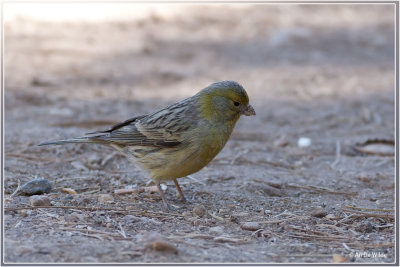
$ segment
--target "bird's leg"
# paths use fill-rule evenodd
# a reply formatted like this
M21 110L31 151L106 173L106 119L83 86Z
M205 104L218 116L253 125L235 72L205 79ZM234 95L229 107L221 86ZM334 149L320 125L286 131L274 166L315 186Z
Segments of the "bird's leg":
M186 202L186 199L176 179L173 179L175 185L181 198L182 202Z
M156 181L156 185L160 195L163 201L165 209L168 211L171 210L173 210L169 205L167 202L165 195L161 188L160 183L159 181Z

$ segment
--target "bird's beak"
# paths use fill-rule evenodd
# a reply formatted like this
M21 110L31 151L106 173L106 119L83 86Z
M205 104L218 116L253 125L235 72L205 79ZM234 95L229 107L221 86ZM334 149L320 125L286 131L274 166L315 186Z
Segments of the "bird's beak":
M249 105L244 108L241 112L242 115L251 116L256 115L254 108L249 104Z

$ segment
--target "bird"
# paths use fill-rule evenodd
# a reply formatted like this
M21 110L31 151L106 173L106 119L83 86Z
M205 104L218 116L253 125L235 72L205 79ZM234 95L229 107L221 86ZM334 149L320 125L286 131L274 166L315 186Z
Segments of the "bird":
M186 199L178 183L177 179L197 172L207 165L223 148L227 142L237 122L241 115L250 116L256 115L254 108L249 103L249 97L242 85L234 81L220 81L211 84L192 96L149 114L134 117L112 126L107 130L92 132L76 138L41 143L40 146L47 145L60 145L78 143L87 143L107 145L112 147L121 152L150 174L152 179L156 185L166 210L175 210L168 203L159 183L173 180L182 201L186 203Z

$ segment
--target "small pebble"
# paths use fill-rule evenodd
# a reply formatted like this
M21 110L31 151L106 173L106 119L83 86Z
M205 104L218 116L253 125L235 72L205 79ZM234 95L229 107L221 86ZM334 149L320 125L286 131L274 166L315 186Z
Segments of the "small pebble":
M26 183L20 188L20 192L23 194L31 196L32 195L36 195L50 192L52 187L51 186L50 182L47 180L42 178L38 178L30 181Z
M200 217L204 217L205 213L206 215L206 210L204 206L200 205L195 205L195 206L192 211L193 215Z
M306 137L300 137L298 140L298 147L308 147L310 146L312 142L310 138Z
M34 195L29 198L29 204L33 206L50 206L50 199L46 196L40 196Z
M340 263L347 262L348 260L347 258L343 256L338 254L334 254L333 257L333 259L332 259L334 263Z
M109 202L113 201L113 196L109 194L100 194L98 197L98 202Z
M174 245L169 242L162 240L157 240L152 243L152 249L156 251L165 252L169 253L178 254L178 250Z
M325 210L320 209L313 211L311 214L311 216L319 218L322 218L328 215L328 214Z
M255 222L246 222L240 227L244 230L255 231L262 228L261 225Z

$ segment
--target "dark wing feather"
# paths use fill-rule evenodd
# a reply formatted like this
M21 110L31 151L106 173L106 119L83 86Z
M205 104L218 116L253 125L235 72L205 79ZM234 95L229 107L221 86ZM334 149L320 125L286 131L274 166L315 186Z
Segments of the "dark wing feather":
M117 124L116 124L109 128L111 129L100 131L98 131L87 133L87 135L98 134L105 133L109 133L116 130L121 128L134 122L146 116L147 115L142 115L140 116L134 117Z

